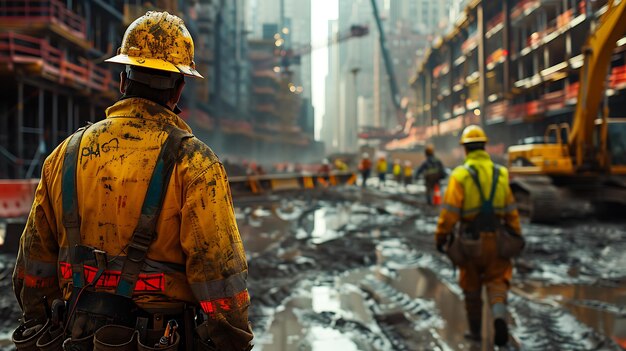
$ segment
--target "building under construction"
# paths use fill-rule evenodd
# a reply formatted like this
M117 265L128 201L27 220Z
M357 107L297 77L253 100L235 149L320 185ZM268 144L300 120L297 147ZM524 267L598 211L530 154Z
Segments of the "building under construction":
M534 135L543 137L547 124L570 122L577 101L579 82L578 72L583 63L583 49L591 28L596 25L598 17L607 10L607 1L509 0L505 1L474 1L470 3L452 31L434 43L412 81L417 100L414 125L408 137L393 142L392 148L399 149L413 148L431 140L440 149L452 151L442 156L452 162L462 158L462 150L458 145L458 135L465 125L482 123L490 136L489 150L492 154L503 156L507 146L521 142L532 143ZM624 54L626 38L618 41L608 74L605 104L608 108L609 117L623 117L625 113L626 63Z

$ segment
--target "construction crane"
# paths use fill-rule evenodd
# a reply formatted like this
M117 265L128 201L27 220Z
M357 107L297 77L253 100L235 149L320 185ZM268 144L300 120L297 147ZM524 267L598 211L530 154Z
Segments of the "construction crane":
M350 26L349 30L344 33L338 33L335 37L329 38L327 42L319 45L306 45L296 48L285 48L284 41L279 37L275 38L277 48L275 51L275 56L280 57L280 66L287 70L292 65L296 65L300 64L301 58L312 53L315 50L335 45L350 39L363 37L369 34L369 27L366 25L361 25L355 24ZM268 58L268 62L274 60Z
M380 45L384 63L389 82L392 101L396 111L396 117L398 126L404 126L406 112L406 108L403 108L401 104L400 94L391 58L386 43L385 34L382 25L382 23L376 2L376 0L371 0L373 15L375 19L379 33L379 43Z
M593 204L601 212L617 208L626 204L626 119L608 118L608 106L601 111L600 107L605 95L607 73L613 51L618 40L623 37L626 31L626 1L619 2L610 0L607 5L607 10L600 18L596 28L592 30L583 48L584 62L580 71L580 85L576 107L573 118L573 128L567 123L548 125L542 144L522 145L511 146L508 150L510 172L513 177L511 186L515 194L521 211L526 213L533 221L554 221L561 217L563 204L573 204L578 200Z

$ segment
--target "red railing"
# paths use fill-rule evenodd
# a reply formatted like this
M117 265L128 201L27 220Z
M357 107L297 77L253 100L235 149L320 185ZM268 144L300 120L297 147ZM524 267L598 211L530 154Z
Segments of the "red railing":
M504 20L504 16L503 12L500 12L487 22L486 27L486 32L488 32L500 24L502 24Z
M98 66L83 58L79 58L79 64L68 61L64 53L58 49L53 47L45 40L11 32L0 33L0 63L6 63L11 70L17 64L26 64L33 63L41 65L42 74L52 79L56 79L60 84L75 84L82 88L86 88L101 91L109 91L112 80L111 72Z
M538 0L522 0L512 9L511 14L511 18L515 18L521 15L526 9L530 8L535 5L540 1Z
M564 89L544 94L542 98L544 108L547 110L555 110L563 108L565 104L566 90Z
M461 45L461 49L463 53L466 53L472 49L477 45L478 41L478 34L476 33L471 36Z
M492 121L494 121L502 119L506 117L507 111L509 106L507 101L498 101L500 102L495 102L488 105L487 110L487 120Z
M626 87L626 65L622 66L612 67L609 85L609 86L614 89L620 89Z
M14 22L29 25L37 23L49 23L56 24L80 39L86 39L86 20L65 7L64 3L58 0L25 0L15 1L2 1L2 5L0 8L0 22L8 24Z

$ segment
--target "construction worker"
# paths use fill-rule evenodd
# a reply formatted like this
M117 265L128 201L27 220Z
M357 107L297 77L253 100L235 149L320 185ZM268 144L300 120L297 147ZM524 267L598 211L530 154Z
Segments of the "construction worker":
M392 171L394 178L394 179L398 185L400 185L402 181L403 177L403 171L402 166L399 159L395 159L392 167Z
M381 187L385 184L387 172L388 172L388 164L385 157L383 156L382 156L378 159L376 167L379 181L379 187Z
M465 128L459 142L464 146L466 155L465 163L452 172L444 198L435 236L437 249L441 252L445 252L446 248L450 249L451 236L457 222L461 221L460 230L453 240L461 244L465 241L458 239L469 237L478 243L477 251L468 249L466 253L472 251L473 255L468 255L467 262L460 266L460 275L459 284L463 291L469 329L468 338L481 341L482 309L481 290L486 287L488 299L494 320L495 344L499 346L506 345L508 338L508 330L506 322L506 309L507 293L512 275L512 267L510 259L501 258L497 252L495 229L501 225L518 235L521 235L519 216L509 184L507 168L493 164L484 146L488 140L486 135L480 127L472 125Z
M362 180L362 187L364 188L366 187L367 179L370 177L372 164L371 160L369 159L369 155L367 152L363 153L358 168L361 174Z
M334 165L336 170L341 172L345 172L349 171L349 168L347 164L341 159L337 159L334 161Z
M14 289L25 320L45 320L48 313L42 299L53 301L53 306L66 306L63 321L67 334L64 349L92 350L92 334L105 323L139 329L141 338L164 328L164 321L175 320L180 326L180 350L250 350L253 336L248 320L247 261L235 218L229 184L222 164L209 147L191 134L191 129L177 114L177 105L185 84L185 77L203 78L195 69L193 40L181 19L168 13L151 11L134 21L125 32L118 54L106 61L125 65L120 82L121 99L106 110L106 119L80 129L57 147L45 161L30 215L21 239L13 280ZM18 327L14 339L21 335Z
M433 197L436 187L440 188L440 181L446 176L446 172L442 162L434 155L434 145L427 145L424 152L426 159L415 172L415 176L418 177L423 174L426 191L426 195L427 203L432 206L433 204Z
M411 184L413 177L413 169L411 161L407 160L406 159L404 163L403 174L403 182L405 186Z

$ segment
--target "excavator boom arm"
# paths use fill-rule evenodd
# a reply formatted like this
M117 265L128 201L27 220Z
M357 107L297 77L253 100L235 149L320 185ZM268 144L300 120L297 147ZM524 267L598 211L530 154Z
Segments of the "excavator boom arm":
M584 61L580 74L580 88L578 94L578 100L573 120L573 125L569 139L569 146L572 153L575 157L575 163L579 167L585 163L585 157L593 147L594 122L597 116L605 91L604 86L612 53L618 40L626 33L626 0L621 0L617 5L615 0L609 0L607 10L602 16L595 30L591 32L583 49ZM601 148L606 151L606 136L603 135ZM603 126L606 126L606 119Z

